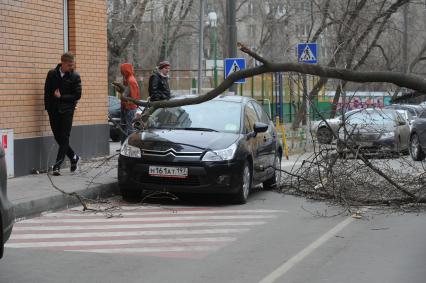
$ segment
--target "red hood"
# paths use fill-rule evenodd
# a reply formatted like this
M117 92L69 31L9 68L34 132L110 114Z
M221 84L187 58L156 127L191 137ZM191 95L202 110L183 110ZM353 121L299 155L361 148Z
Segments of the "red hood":
M134 76L134 69L132 65L133 64L128 63L124 63L120 65L120 70L126 81L128 81L131 76Z

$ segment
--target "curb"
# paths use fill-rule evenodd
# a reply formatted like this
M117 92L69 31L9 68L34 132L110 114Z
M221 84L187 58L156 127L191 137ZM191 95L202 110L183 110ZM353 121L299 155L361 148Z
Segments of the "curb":
M27 218L38 215L44 212L50 211L54 211L75 206L80 203L77 198L59 193L56 195L47 197L20 203L13 204L13 207L15 215L15 219ZM112 183L102 184L93 184L92 187L75 192L83 197L95 200L99 198L104 198L113 196L119 194L119 190L117 182Z

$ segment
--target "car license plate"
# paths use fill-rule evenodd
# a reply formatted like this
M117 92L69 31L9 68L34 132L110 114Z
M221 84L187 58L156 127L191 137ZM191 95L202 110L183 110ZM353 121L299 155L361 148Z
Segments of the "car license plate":
M153 166L149 166L149 175L152 176L160 177L177 178L186 178L188 175L188 168L178 167L171 167Z

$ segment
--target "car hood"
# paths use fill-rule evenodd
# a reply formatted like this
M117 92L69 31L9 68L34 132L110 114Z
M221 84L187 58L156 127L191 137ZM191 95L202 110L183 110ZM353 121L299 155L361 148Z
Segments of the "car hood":
M338 118L332 118L330 119L326 119L327 123L332 127L339 124L342 121ZM317 130L317 128L321 126L326 125L325 121L321 120L313 122L312 123L312 128L316 130Z
M128 140L128 144L139 148L143 150L166 151L172 148L177 152L201 152L207 149L215 150L224 149L236 142L240 136L239 134L216 132L197 131L185 130L148 129L143 131L137 132L131 135Z

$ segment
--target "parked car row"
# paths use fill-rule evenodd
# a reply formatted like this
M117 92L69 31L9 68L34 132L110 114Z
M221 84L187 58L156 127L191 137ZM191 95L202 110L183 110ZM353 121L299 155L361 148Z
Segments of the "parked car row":
M423 160L426 156L426 108L420 105L391 105L381 109L376 109L372 108L364 109L359 109L346 112L344 116L339 116L335 118L324 121L313 122L311 129L318 142L324 144L328 144L339 140L354 147L371 152L386 152L410 154L413 160L418 161ZM338 150L342 149L342 142L338 143Z

